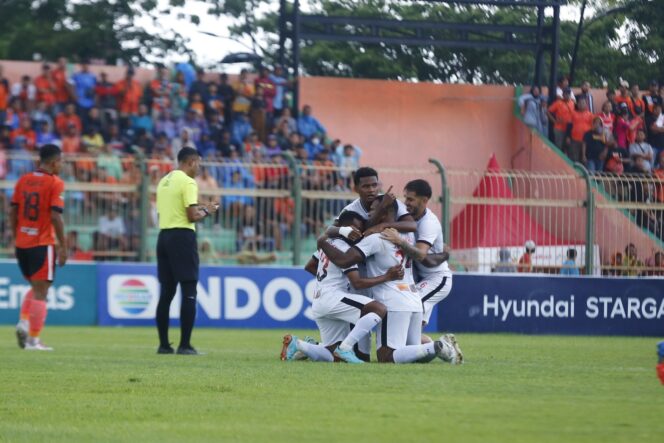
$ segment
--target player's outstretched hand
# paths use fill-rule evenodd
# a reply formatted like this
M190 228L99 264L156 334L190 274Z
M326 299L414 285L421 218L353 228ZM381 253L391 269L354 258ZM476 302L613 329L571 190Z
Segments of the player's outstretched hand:
M57 252L58 264L61 268L62 267L66 264L67 258L67 252L66 248L62 247L59 247Z
M399 265L392 266L392 267L388 269L387 274L388 277L390 281L403 279L404 275L404 271L403 267L399 264Z
M381 234L382 238L389 241L394 244L398 246L401 244L402 239L399 233L396 229L392 228L388 228L384 230L383 230Z

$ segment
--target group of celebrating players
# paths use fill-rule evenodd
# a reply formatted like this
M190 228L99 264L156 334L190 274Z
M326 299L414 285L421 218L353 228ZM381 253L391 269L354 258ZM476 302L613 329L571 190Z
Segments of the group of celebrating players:
M390 190L379 196L379 183L377 171L364 166L354 173L354 186L360 197L344 208L335 223L318 240L318 250L304 268L317 279L312 309L321 337L320 344L309 337L302 339L290 334L284 336L281 360L343 361L358 364L370 361L371 333L376 329L377 361L397 363L430 362L437 357L451 364L463 364L463 355L454 334L447 334L434 341L421 331L429 322L433 307L449 295L452 285L452 275L447 264L449 253L444 245L441 225L438 219L426 205L433 194L430 185L423 179L411 180L404 188L404 203L396 199Z

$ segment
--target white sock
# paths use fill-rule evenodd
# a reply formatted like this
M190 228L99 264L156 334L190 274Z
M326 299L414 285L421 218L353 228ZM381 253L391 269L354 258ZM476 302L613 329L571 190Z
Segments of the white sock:
M371 353L371 336L372 335L368 334L367 335L361 338L357 343L359 352L360 352L366 355L370 355Z
M309 359L313 361L318 361L333 362L334 358L332 354L324 345L308 343L298 339L296 343L297 349L306 354Z
M361 317L352 330L339 346L340 349L345 350L351 350L355 344L359 342L364 337L371 333L372 330L380 323L381 319L376 313L372 312L362 317Z
M435 355L434 343L433 342L425 344L406 346L396 350L393 353L393 358L395 363L412 363L430 355Z

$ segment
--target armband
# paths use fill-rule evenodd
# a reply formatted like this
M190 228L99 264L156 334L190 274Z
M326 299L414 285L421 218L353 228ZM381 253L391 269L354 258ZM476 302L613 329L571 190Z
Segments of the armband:
M338 231L339 231L339 234L346 238L349 238L350 233L352 232L352 228L348 226L343 226L345 227L340 227Z

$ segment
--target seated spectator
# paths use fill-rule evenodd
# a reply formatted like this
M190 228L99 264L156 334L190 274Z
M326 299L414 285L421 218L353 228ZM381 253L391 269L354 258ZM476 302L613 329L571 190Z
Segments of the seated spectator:
M551 123L554 125L554 144L565 153L566 151L568 133L569 127L572 122L572 118L575 110L574 103L571 99L571 90L567 87L563 92L563 98L557 100L549 106L547 114Z
M324 145L321 143L321 139L319 134L314 134L308 142L305 142L305 147L307 151L308 157L311 160L315 159L318 153L325 149Z
M81 139L79 135L79 131L75 124L72 123L68 125L67 129L62 137L62 152L65 154L76 154L82 152L81 143Z
M169 78L170 74L168 68L161 66L156 69L156 78L149 83L149 88L152 99L152 117L156 119L158 115L159 115L171 107L170 101L171 95L170 96L171 83Z
M163 133L169 139L174 139L178 135L176 123L173 120L171 116L171 112L170 108L160 112L154 126L154 133L157 134Z
M148 112L148 107L144 104L140 104L138 110L138 114L130 116L130 124L131 129L137 132L142 129L147 133L152 134L154 127L152 119Z
M612 111L612 107L611 103L607 101L602 106L602 112L598 115L601 119L604 129L606 140L608 140L613 137L614 122L616 115Z
M361 149L350 144L347 144L342 147L338 146L336 154L336 160L340 175L345 181L346 186L350 186L352 182L352 173L360 167L360 158L362 153Z
M184 128L189 129L191 140L195 143L199 143L202 133L209 133L207 124L202 114L197 113L194 109L188 109L184 118L179 120L177 126L179 134Z
M141 127L136 133L132 149L139 149L144 153L148 154L152 152L154 147L154 140L151 134L146 131Z
M92 261L94 257L91 251L85 251L80 247L78 239L78 231L72 230L67 233L67 237L68 259L76 261Z
M253 205L253 198L246 196L225 195L222 199L224 214L228 220L235 224L239 222L240 217L244 214L244 206ZM231 169L230 174L226 174L223 184L223 189L241 189L254 188L253 176L243 167Z
M233 122L232 129L232 143L238 146L243 146L245 140L250 133L254 131L251 125L248 120L248 117L246 113L239 113Z
M32 112L30 116L32 123L33 128L37 128L39 132L43 126L41 125L44 121L48 126L49 132L53 130L54 121L45 102L38 102L36 108Z
M103 71L100 75L100 79L96 84L95 88L96 104L100 110L100 116L102 120L102 127L106 128L111 124L117 122L117 105L114 87L112 83L108 81L107 74Z
M62 137L67 133L69 125L74 125L76 128L79 134L82 132L82 125L80 117L76 113L76 109L74 104L69 103L65 107L64 111L60 113L56 116L56 127L57 133Z
M314 117L312 115L312 109L310 105L305 105L303 109L302 114L297 120L298 126L298 132L307 140L311 139L316 133L321 137L325 137L326 131L325 127Z
M638 259L636 246L632 242L625 247L625 254L623 257L623 261L624 273L621 275L630 276L637 276L641 272L641 268L643 268L643 263Z
M209 190L213 192L219 189L218 181L209 173L209 167L201 167L201 173L195 179L198 185L199 193L199 202L208 201L216 199L216 197L212 197L209 193Z
M189 91L189 101L191 102L195 94L200 94L201 101L207 92L208 88L208 83L205 79L205 73L203 69L198 69L196 72L196 77L195 81L193 81L188 89Z
M664 203L664 151L659 151L658 161L656 162L656 166L653 170L653 175L655 178L655 201L659 203Z
M209 238L203 238L199 245L199 255L201 264L212 265L220 264L221 260L218 252L214 248Z
M234 144L232 142L231 138L231 134L228 130L224 130L221 134L221 141L217 144L217 148L218 152L222 157L226 158L230 157L232 152L238 153L238 147Z
M79 110L79 114L85 122L87 118L87 113L95 104L96 96L95 98L96 79L95 75L89 72L89 66L87 61L84 61L81 65L81 70L72 76L72 82L74 87L77 104Z
M581 274L576 264L577 251L573 248L569 248L567 251L567 259L563 263L559 273L562 275L569 275L567 276L573 275L577 276Z
M280 144L283 150L295 151L296 147L304 144L304 140L302 136L297 132L291 132L288 139L284 140L280 138Z
M47 121L41 121L39 130L37 131L36 144L37 148L41 148L43 146L47 144L53 144L60 145L60 140L55 133L51 131L51 127Z
M98 223L98 230L94 234L94 238L95 250L99 251L114 250L123 250L126 242L125 235L126 231L123 219L119 217L115 208L111 208L108 214L100 216Z
M246 138L243 147L243 156L249 158L258 159L257 154L261 156L265 156L265 145L261 141L255 131L252 131Z
M654 154L652 146L646 142L646 136L644 128L638 130L637 134L636 141L630 145L629 150L631 161L634 172L649 174L653 171Z
M116 153L119 155L124 155L127 151L128 146L125 140L121 135L119 126L117 124L113 124L109 127L109 131L105 139L105 144L110 147L111 151Z
M284 136L289 137L291 133L297 132L297 122L292 116L291 109L286 107L282 109L281 115L278 119L275 126L278 128L284 127Z
M123 174L123 167L118 153L108 144L102 144L101 151L97 158L97 163L99 170L103 169L109 177L112 177L117 182L121 181Z
M203 101L202 95L199 93L195 93L191 95L191 99L189 103L189 109L193 110L197 114L202 116L205 115L205 104Z
M263 251L274 251L274 238L264 236L262 222L257 220L255 208L251 205L246 205L243 210L237 232L237 250L242 251L247 250L252 252Z
M664 252L658 251L647 261L646 265L649 269L643 273L644 275L651 276L664 276Z
M95 105L87 111L87 116L85 120L85 124L83 126L85 132L88 128L93 127L97 127L102 134L106 132L107 129L104 125L104 121L102 120L100 110Z
M217 150L214 142L210 139L208 134L202 134L201 139L197 146L198 151L203 158L215 158Z
M169 154L172 153L172 146L170 141L166 134L162 132L157 134L154 145L154 150L158 151L162 151Z
M37 144L37 136L35 132L32 128L31 120L25 115L21 120L20 127L12 131L10 138L12 146L17 150L19 145L28 151L35 151Z
M179 71L176 74L174 82L171 83L170 99L171 107L171 114L174 119L178 119L184 116L185 111L188 106L188 91L185 76L183 72Z
M223 103L223 116L225 121L229 123L232 121L232 110L235 93L234 89L228 82L228 75L225 73L221 73L219 77L218 95L219 95Z
M584 135L582 151L582 161L590 172L602 171L608 150L608 142L606 132L600 117L595 117L593 120L593 128Z
M499 260L495 267L492 270L492 272L499 273L517 273L517 268L511 260L511 255L509 250L505 248L501 248L499 252Z
M21 81L12 85L11 92L11 98L21 103L22 108L29 111L32 107L37 97L37 88L32 84L30 75L25 75L21 77Z
M205 103L205 115L208 120L212 118L214 113L223 117L224 113L224 101L223 97L219 94L218 86L214 83L210 83L208 86L208 90Z
M298 144L295 146L294 155L295 159L299 161L299 162L303 164L307 164L309 160L309 155L307 150L303 144Z
M539 86L532 86L529 93L521 95L518 101L525 124L543 134L545 134L547 129L546 100L541 96L541 92Z
M571 139L568 147L567 154L569 158L572 162L577 162L582 161L582 154L583 140L586 133L592 129L594 116L587 108L587 103L584 99L577 103L578 109L572 114L572 123L570 137Z
M13 101L11 106L5 110L3 119L0 125L0 127L5 127L11 130L17 129L20 125L20 116L19 118L20 113L16 112L15 107L21 103L17 100Z
M91 126L81 138L81 142L85 149L89 154L96 155L99 153L104 145L104 141L98 127Z
M518 271L522 273L528 273L533 272L532 256L535 253L536 247L535 243L531 240L527 240L525 244L525 252L519 260L518 265Z
M171 144L172 149L171 156L172 158L176 158L180 150L185 147L197 148L192 138L191 134L191 130L188 128L183 128L181 131L180 136L174 139Z
M282 150L280 146L279 145L277 136L273 134L272 134L268 136L267 146L265 148L266 155L270 156L270 157L281 154Z

